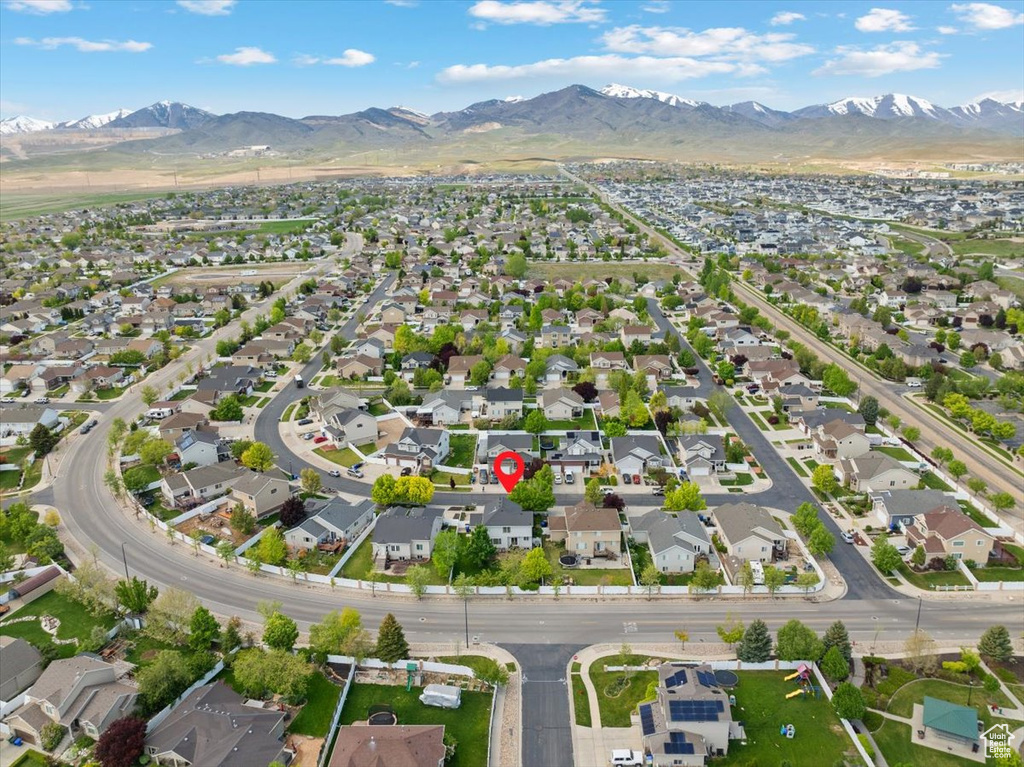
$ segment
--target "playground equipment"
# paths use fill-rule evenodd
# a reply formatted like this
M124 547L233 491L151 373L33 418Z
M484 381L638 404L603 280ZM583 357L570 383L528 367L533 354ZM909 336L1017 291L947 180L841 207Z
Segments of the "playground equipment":
M803 679L809 676L810 670L805 664L801 664L793 673L785 677L784 676L784 681L789 681L795 678L799 677Z
M784 736L790 739L795 738L795 728L793 724L788 724L780 727L780 735Z
M804 694L808 694L808 690L802 687L789 693L785 695L785 699L790 699L796 696Z
M796 678L799 688L785 695L785 699L790 699L800 695L812 694L816 699L821 692L821 688L813 684L811 680L811 670L806 664L801 664L795 672L785 677L784 680L789 681Z

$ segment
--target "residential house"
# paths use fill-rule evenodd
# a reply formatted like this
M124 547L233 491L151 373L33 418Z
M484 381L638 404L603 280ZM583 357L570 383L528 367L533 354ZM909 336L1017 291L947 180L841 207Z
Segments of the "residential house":
M57 410L44 406L23 405L19 406L3 406L0 410L0 436L9 437L16 437L20 435L28 436L37 425L41 424L49 429L55 428L58 424L59 419Z
M434 467L443 463L449 452L449 432L443 429L407 427L403 432L398 441L390 443L384 448L383 455L386 465L423 471L429 471Z
M598 508L585 501L577 505L565 508L564 515L549 516L549 533L553 542L564 541L566 553L586 559L595 558L606 558L610 560L618 560L621 553L622 528L617 510L608 508Z
M533 448L533 436L525 433L486 433L484 437L484 445L482 453L486 463L490 464L500 454L507 451L516 452L528 464L538 453Z
M983 567L987 562L995 540L993 536L971 518L958 509L943 506L919 515L915 519L913 525L903 527L906 532L908 545L915 547L919 545L924 547L927 558L951 556L958 560L971 560Z
M840 460L836 467L836 473L841 483L856 492L869 492L890 489L906 489L914 487L919 483L919 476L888 455L877 452L870 452L859 456Z
M0 636L0 657L4 658L0 666L0 709L5 704L14 700L16 696L35 682L43 672L42 656L38 650L24 639L7 636Z
M419 561L430 560L433 543L441 529L443 510L439 507L391 507L378 516L372 539L373 558L380 570L392 561Z
M677 439L682 464L690 477L709 476L726 470L726 453L723 435L704 434L685 436Z
M541 329L538 348L553 349L568 346L572 343L572 334L570 328L564 325L544 325Z
M153 764L169 767L239 767L289 762L292 754L285 750L283 739L287 713L276 706L261 707L246 700L222 680L193 689L160 723L148 730L145 743L145 752Z
M492 379L500 385L507 385L511 378L516 375L525 376L526 362L522 358L512 354L508 354L496 361L492 373Z
M87 736L97 740L112 722L133 713L139 690L125 677L130 666L108 663L94 654L83 653L71 658L53 660L25 694L27 702L9 715L5 721L12 733L32 745L40 745L42 730L51 722L60 724L71 732L72 737Z
M512 389L506 388L492 388L476 394L473 399L473 407L493 421L497 421L506 417L521 417L524 411L523 406L523 390L519 388Z
M620 339L627 350L634 341L645 345L651 343L652 337L652 333L651 328L641 325L636 325L626 324L621 327L620 332Z
M284 533L285 542L291 549L313 550L321 547L332 548L339 544L350 545L374 519L376 505L369 499L353 502L337 497L330 500L324 505L315 509L313 513L297 526Z
M484 360L483 355L457 355L450 358L448 368L448 381L453 388L463 388L469 384L473 366Z
M581 418L584 413L584 402L582 397L571 389L556 388L558 389L546 389L541 392L538 398L538 406L549 420L560 421L566 421Z
M434 359L434 355L428 352L413 352L403 356L401 362L401 375L407 381L412 382L416 371L429 369L433 363Z
M760 561L764 563L772 563L776 556L786 551L786 538L779 524L765 508L746 502L723 504L716 508L712 515L720 538L730 556L742 561Z
M482 525L486 527L491 540L497 550L504 552L513 549L532 549L534 544L533 531L533 514L523 510L521 506L504 497L500 497L496 500L487 502L478 522L476 519L477 515L473 515L473 526Z
M672 364L668 355L657 354L653 355L638 354L634 358L634 371L645 373L649 378L653 378L655 381L670 378L672 374Z
M158 428L160 438L173 443L185 434L198 430L210 423L206 415L195 413L176 412L159 421ZM154 408L160 403L154 403Z
M668 515L658 509L630 521L631 534L637 542L647 544L654 564L661 573L672 574L693 572L698 561L705 560L717 569L718 564L712 543L705 526L695 514Z
M174 442L175 450L182 466L193 464L197 466L210 466L229 459L232 455L229 447L213 432L195 430L184 433Z
M547 386L558 385L573 376L579 372L579 367L574 360L560 354L552 354L545 360L545 380Z
M885 529L890 530L913 524L916 517L939 508L956 506L956 501L942 491L930 489L898 489L896 490L884 490L871 494L873 512Z
M841 419L836 419L820 425L813 431L812 438L816 454L828 460L832 460L853 458L869 453L872 444L862 430Z
M331 408L331 413L327 421L323 422L321 427L324 433L330 436L336 446L340 449L353 445L357 446L375 442L378 437L377 419L364 409L350 408Z
M424 395L423 403L416 410L416 415L422 421L434 426L442 426L454 424L460 421L462 412L471 408L471 399L468 392L448 390L442 390Z
M198 504L226 493L240 480L251 473L249 470L230 463L225 463L208 466L204 466L178 473L165 476L162 480L160 489L165 500L172 506L179 506L185 504Z
M33 379L43 372L43 366L34 364L12 364L0 378L0 394L9 394L29 388Z
M286 480L263 473L249 472L245 476L233 484L229 495L233 501L242 503L245 508L258 519L270 514L279 509L290 496L290 485Z
M335 365L339 376L346 379L355 379L381 375L383 371L383 362L381 358L364 355L357 355L337 358Z
M382 725L350 726L340 728L327 767L434 767L444 767L447 751L444 742L445 725L418 725L400 724L396 726Z
M671 461L661 455L661 440L653 434L633 434L622 437L613 437L610 441L612 460L617 470L624 474L645 474L652 469L661 467L665 465L671 465Z
M23 605L29 603L53 590L60 583L62 572L57 566L50 566L38 573L10 586L8 593L11 599L20 599Z

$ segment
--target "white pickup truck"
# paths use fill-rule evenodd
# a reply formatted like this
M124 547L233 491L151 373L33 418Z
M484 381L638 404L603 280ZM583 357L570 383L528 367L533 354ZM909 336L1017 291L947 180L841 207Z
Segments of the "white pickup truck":
M644 756L642 752L631 749L612 749L611 764L617 767L642 767L644 764Z

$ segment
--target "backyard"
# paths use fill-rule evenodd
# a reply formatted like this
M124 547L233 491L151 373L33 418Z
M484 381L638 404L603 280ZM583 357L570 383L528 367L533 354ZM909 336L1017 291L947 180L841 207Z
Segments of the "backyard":
M656 670L623 672L602 670L605 665L618 665L620 661L615 655L597 660L591 665L589 675L597 696L602 727L629 727L631 714L639 703L647 699L647 689L650 684L658 681L658 674ZM631 663L643 662L647 657L631 659Z
M937 586L970 586L968 579L958 570L952 571L925 572L921 573L914 572L905 562L901 562L897 569L904 578L913 585L924 590L932 590Z
M414 688L406 692L405 687L364 684L353 684L341 714L340 725L349 725L354 722L366 720L371 706L384 703L391 707L397 716L398 725L435 724L445 726L445 732L455 739L457 746L453 757L445 763L449 767L486 767L490 724L491 693L462 691L460 708L452 710L426 706L418 700L423 688Z
M373 567L371 535L359 545L339 572L339 576L343 578L362 580L368 580ZM435 569L427 562L426 567L431 576L428 582L431 585L446 585L448 581L437 574ZM405 577L379 574L375 575L377 581L382 582L405 583Z
M38 647L52 642L52 636L44 631L38 621L27 621L11 624L11 619L32 616L50 615L60 621L56 636L59 639L77 639L79 644L88 643L94 628L99 627L107 631L115 625L115 618L111 613L97 619L82 605L61 595L55 590L40 597L11 614L0 626L0 635L19 637ZM56 645L59 657L65 658L75 655L79 648L75 643Z
M575 585L586 586L606 585L627 586L633 584L631 573L628 567L621 568L572 568L563 570L566 580L571 579ZM565 553L564 547L545 540L544 547L547 557L553 568L559 567L559 557Z
M291 722L288 729L292 733L308 735L314 737L326 737L341 693L341 688L327 679L323 673L317 673L312 676L308 687L306 703Z
M736 765L760 764L773 765L788 762L794 765L807 764L807 754L814 754L814 764L831 765L841 762L845 754L854 751L854 747L846 735L828 700L822 695L815 697L803 695L787 700L784 696L796 689L795 683L784 681L785 672L739 672L739 682L734 691L737 701L732 717L744 723L748 743L731 742L727 758L715 764ZM794 725L795 737L791 739L780 733L780 728L790 724Z
M477 439L476 435L451 435L449 439L450 450L449 454L443 463L449 466L468 469L472 467L475 461Z

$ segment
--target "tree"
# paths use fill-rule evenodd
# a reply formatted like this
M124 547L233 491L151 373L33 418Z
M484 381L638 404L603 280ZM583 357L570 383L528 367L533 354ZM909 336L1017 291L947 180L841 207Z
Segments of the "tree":
M282 505L279 514L279 518L283 526L287 528L293 527L301 522L305 518L306 514L305 502L298 496L292 495Z
M523 429L529 433L537 435L542 433L548 429L548 419L541 408L535 408L529 412L525 419Z
M441 578L448 579L460 557L463 538L455 529L447 529L437 534L436 538L431 550L431 560L437 573Z
M904 437L908 442L913 443L920 439L921 433L919 428L914 426L907 426L902 429L902 433Z
M154 402L159 398L159 392L155 387L148 385L143 386L140 393L142 400L147 407L151 407Z
M661 575L657 568L653 562L648 562L643 568L640 574L639 583L646 589L647 593L648 599L652 597L655 587L660 585L661 581Z
M229 523L232 529L245 535L249 535L256 531L257 521L255 515L246 508L243 503L239 501L232 508Z
M812 588L819 583L820 579L816 572L811 571L798 574L795 583L797 587L804 589L806 595Z
M1009 633L1006 627L1002 625L995 625L986 630L979 641L978 648L981 655L999 662L1009 661L1013 654L1013 648Z
M952 460L954 455L952 450L946 447L938 446L932 450L931 457L938 463L940 467L946 462Z
M753 570L749 560L744 560L738 575L738 584L744 589L744 595L749 595L755 586Z
M812 484L816 489L825 494L830 495L834 494L839 488L839 484L835 476L832 466L828 464L821 464L814 469L812 475Z
M175 587L164 589L151 604L148 611L145 632L154 638L172 644L180 645L186 642L191 618L199 604L194 594Z
M308 467L300 470L300 483L304 492L310 495L316 495L322 490L322 480L320 475L314 468Z
M541 512L546 511L556 504L553 490L554 482L554 475L550 465L546 465L529 480L520 481L509 495L511 501L518 504L526 511Z
M243 465L258 472L265 472L271 468L274 464L274 456L269 446L260 442L254 442L242 455L242 461Z
M246 450L253 444L253 440L244 439L240 439L230 444L231 453L233 458L240 461Z
M426 477L406 476L397 478L395 486L396 497L394 502L406 505L420 506L429 504L433 497L434 491L433 483Z
M861 719L867 711L862 692L858 687L849 682L842 682L837 688L833 695L832 704L837 716L843 719L852 720Z
M779 659L787 661L804 660L816 663L824 651L823 642L814 631L796 619L792 619L779 628L777 635L777 654Z
M597 399L599 393L597 388L594 383L587 381L582 381L573 386L573 391L579 395L583 399L586 404L594 401Z
M146 581L133 576L130 581L120 580L115 587L115 595L119 604L131 613L138 614L145 613L149 606L157 597L159 593L157 587L151 585Z
M987 488L987 484L983 479L976 477L970 477L967 481L968 487L975 496L984 495L985 491Z
M101 735L95 747L94 755L103 767L133 767L144 751L147 728L146 720L133 717L125 717L112 722Z
M926 675L935 669L937 665L936 652L936 643L925 631L918 629L908 636L904 643L905 665L917 675Z
M505 259L504 268L506 274L518 280L523 279L528 271L528 264L526 258L522 253L517 252L512 254Z
M963 461L956 459L949 461L947 466L947 470L952 477L957 481L967 473L967 469L966 465Z
M874 396L866 396L861 399L858 408L858 413L863 417L866 424L872 426L876 424L879 411L879 402Z
M216 549L218 555L224 560L225 564L229 564L235 561L235 546L230 540L222 540L217 544Z
M716 626L716 632L721 640L728 645L732 646L741 641L745 632L745 628L743 622L739 619L727 615L726 623Z
M53 448L58 443L59 437L53 433L45 426L41 423L37 423L30 433L29 438L29 443L37 458L47 455Z
M394 663L407 658L409 654L409 648L402 627L392 613L387 613L379 628L376 649L376 656L382 661L388 663Z
M416 598L420 599L425 592L426 586L430 584L431 576L426 564L411 566L406 572L406 581Z
M721 582L719 573L711 569L707 562L699 561L693 573L689 586L689 591L699 593L711 591L717 589Z
M485 525L477 525L462 546L462 560L466 569L473 570L483 569L493 558L497 552Z
M266 619L263 634L263 642L272 649L284 652L291 652L298 637L298 629L294 620L280 612L275 612Z
M589 480L585 484L584 500L596 506L600 504L603 498L601 490L601 485L599 479L595 477Z
M835 544L835 537L820 523L812 533L808 540L808 549L811 554L816 557L827 555L832 551Z
M740 661L751 663L759 663L767 661L771 657L772 642L767 625L761 619L755 619L745 631L737 649L737 656Z
M173 650L163 650L158 652L150 663L136 670L135 677L146 712L156 712L172 701L191 684L193 678L183 653Z
M844 659L848 662L852 660L852 645L845 625L841 620L837 620L827 629L823 637L823 647L827 651L833 647L838 647Z
M733 398L725 391L721 389L717 389L712 392L707 401L707 405L716 418L721 423L726 423L726 412L733 404Z
M221 627L214 615L205 607L201 605L194 611L190 621L189 645L193 650L200 651L209 650L214 641L220 637Z
M850 377L846 370L836 364L831 364L826 366L822 373L822 380L824 387L840 397L846 397L853 393L857 388L856 384Z
M210 419L217 421L241 421L243 417L243 409L237 395L231 394L222 398L216 407L210 413Z
M821 669L828 678L836 682L843 682L849 675L849 661L844 657L837 646L831 646L825 654L821 664Z
M884 574L888 575L897 569L902 562L902 558L896 548L896 547L889 543L886 535L880 535L875 541L872 546L871 556L873 564Z
M765 585L770 595L774 596L785 583L785 573L776 567L771 566L765 569L764 574Z
M676 511L698 511L706 509L706 502L701 494L699 485L695 482L690 481L682 483L672 490L666 493L664 507L669 510Z
M263 533L259 542L254 548L261 562L271 565L282 566L287 558L287 547L280 529L276 527L269 527Z
M150 439L145 441L139 450L139 457L142 463L155 466L161 464L173 450L173 446L168 442L162 439Z
M798 506L793 515L792 520L795 529L803 536L808 537L822 524L818 516L816 508L810 502L803 502Z
M998 511L1004 511L1014 507L1016 502L1014 497L1011 493L1003 491L993 494L990 499L991 505Z
M528 583L541 583L543 579L551 575L552 568L545 551L541 548L533 548L528 552L523 561L520 570L521 575L524 581Z
M385 474L381 475L375 480L371 490L371 498L379 507L388 507L395 503L397 493L396 490L396 479L390 474Z
M340 654L364 656L369 648L368 633L363 629L359 612L349 606L340 611L332 611L325 615L321 622L310 626L310 647L316 652L326 654Z
M307 693L309 681L313 673L313 667L300 656L281 651L266 652L259 649L247 649L239 652L231 665L235 680L247 695L256 698L264 698L271 694L278 694L291 701L297 702L303 699Z

